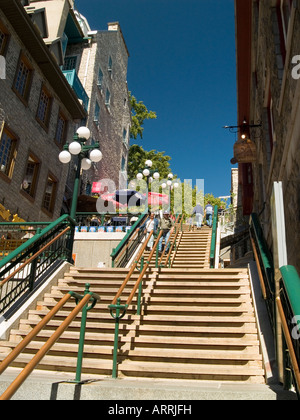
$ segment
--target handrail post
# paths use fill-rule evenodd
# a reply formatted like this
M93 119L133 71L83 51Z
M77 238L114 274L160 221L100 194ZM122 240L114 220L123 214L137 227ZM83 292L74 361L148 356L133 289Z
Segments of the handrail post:
M120 319L124 317L125 316L128 305L121 305L121 300L119 297L117 300L117 304L115 305L109 305L110 312L111 316L115 319L115 329L114 340L113 359L112 378L115 379L117 378L117 364L118 352L119 330L119 325ZM115 317L113 314L113 310L115 310ZM123 312L121 315L121 310L123 310Z
M137 315L140 315L141 310L141 306L142 290L142 282L140 282L138 294L137 307ZM144 265L144 257L143 255L141 259L140 272L142 272Z
M29 283L29 291L32 291L34 287L35 280L35 276L37 267L37 263L38 261L36 257L32 262L30 270ZM40 235L41 233L41 228L38 228L36 232L36 235ZM40 245L38 241L38 246L39 248L39 244Z
M214 212L212 230L211 244L210 253L210 268L214 268L215 257L216 253L216 232L218 220L218 207L216 204L214 207Z
M51 336L38 351L29 363L25 367L17 377L0 397L0 400L5 400L10 399L31 373L53 346L61 336L81 310L86 307L89 300L93 300L92 304L86 308L87 311L95 306L96 302L101 298L94 293L87 291L83 297L74 292L69 292L69 295L75 297L76 301L76 306L72 311ZM70 296L65 296L46 317L46 322L43 320L25 338L12 352L13 356L9 355L4 361L3 371L8 365L5 361L13 361L17 356L25 347L38 333L47 322L52 318L68 299Z
M77 363L76 372L75 383L80 383L81 381L82 364L83 358L83 354L85 339L86 324L87 318L87 313L91 308L95 306L96 301L94 299L94 302L89 307L87 303L84 307L83 306L82 313L81 324L78 351ZM89 292L90 284L86 283L85 287L84 296L91 293Z
M157 243L156 252L155 263L155 267L158 268L159 262L159 247Z

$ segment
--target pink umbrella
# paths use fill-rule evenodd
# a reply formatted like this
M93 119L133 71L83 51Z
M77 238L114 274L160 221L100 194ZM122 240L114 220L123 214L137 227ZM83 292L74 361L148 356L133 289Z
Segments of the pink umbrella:
M149 192L148 195L148 204L153 206L158 205L169 204L169 197L167 194L163 194L151 192Z

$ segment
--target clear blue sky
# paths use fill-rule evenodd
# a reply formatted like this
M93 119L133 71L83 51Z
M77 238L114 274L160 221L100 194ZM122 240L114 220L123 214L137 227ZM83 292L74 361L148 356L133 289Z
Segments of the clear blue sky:
M233 156L234 135L221 127L228 125L236 125L237 116L236 93L236 74L234 0L75 0L76 7L88 20L92 30L106 30L108 22L119 21L130 55L128 69L128 88L139 101L143 101L147 108L157 113L157 119L145 122L143 139L135 141L146 149L163 151L172 158L170 169L182 179L192 179L194 184L199 179L204 179L205 193L212 193L216 196L230 195L231 185L231 165L230 160Z

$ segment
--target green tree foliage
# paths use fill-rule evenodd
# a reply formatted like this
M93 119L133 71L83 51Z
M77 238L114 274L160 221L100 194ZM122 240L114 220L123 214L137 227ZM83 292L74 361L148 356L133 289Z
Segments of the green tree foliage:
M205 207L209 201L213 206L217 205L219 209L226 209L227 204L226 201L223 200L217 197L214 197L213 194L206 193L204 197L204 201Z
M129 92L130 103L131 105L132 123L130 131L130 138L135 139L139 136L142 140L144 128L143 125L145 120L152 119L156 119L157 117L156 113L152 111L149 111L142 101L138 102L134 96Z
M130 147L129 151L128 160L128 180L132 180L136 178L137 173L142 172L145 167L145 161L150 159L153 163L151 170L152 169L159 172L161 179L165 178L166 180L168 174L171 172L170 165L171 157L166 155L165 156L165 152L159 152L155 150L147 151L141 146L135 144Z

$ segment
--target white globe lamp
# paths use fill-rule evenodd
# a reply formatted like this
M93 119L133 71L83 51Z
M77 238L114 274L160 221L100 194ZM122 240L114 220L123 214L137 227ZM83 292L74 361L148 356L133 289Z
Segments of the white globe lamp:
M81 162L81 166L83 170L87 170L91 168L92 163L90 159L86 158L83 158Z
M138 180L142 180L143 176L143 174L142 173L138 173L136 177Z
M102 153L99 149L95 149L90 152L90 160L93 162L97 162L101 161L102 157L103 157Z
M62 151L59 155L59 161L62 163L66 164L70 162L71 160L71 154L67 151Z
M156 172L153 174L153 178L157 180L159 179L160 175L158 172Z
M91 134L89 129L86 127L81 127L75 132L77 133L79 138L85 138L83 139L87 140L89 139Z
M145 176L149 176L150 174L150 173L149 169L144 169L143 172L144 177Z
M152 167L152 163L153 164L151 160L146 160L145 165L149 167Z
M80 154L80 153L82 149L81 144L79 142L75 141L71 143L70 143L69 147L69 151L72 155L76 155Z

